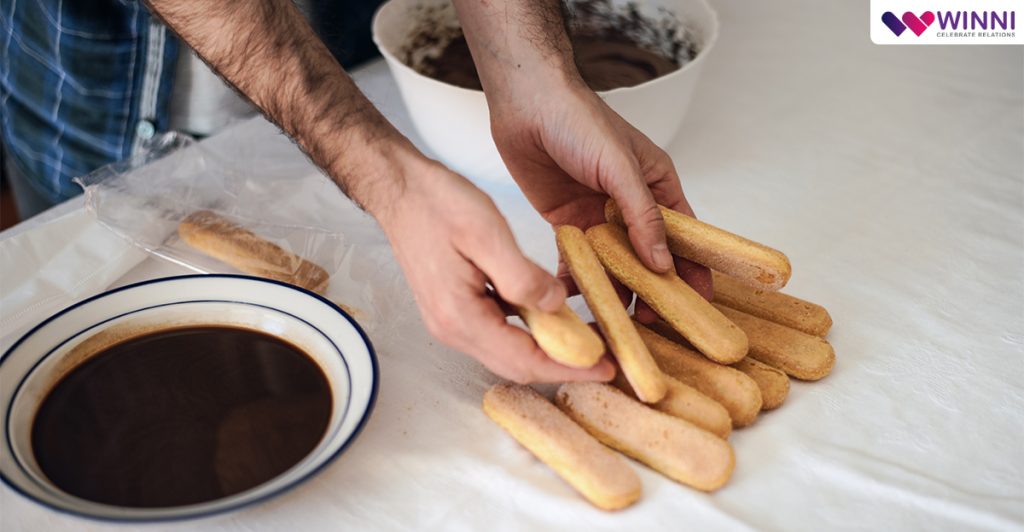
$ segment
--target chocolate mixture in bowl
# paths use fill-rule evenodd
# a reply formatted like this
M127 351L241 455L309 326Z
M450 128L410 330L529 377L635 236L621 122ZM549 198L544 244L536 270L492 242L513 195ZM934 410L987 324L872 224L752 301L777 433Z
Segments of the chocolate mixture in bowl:
M584 81L595 91L604 91L624 87L631 87L676 71L695 57L698 51L677 18L665 11L656 18L646 17L639 12L635 4L615 5L606 0L586 0L568 5L568 27L577 66ZM405 61L421 73L449 84L475 90L482 88L466 39L457 28L430 21L411 40ZM441 51L431 54L422 54L418 61L413 60L413 51L420 51L433 48Z
M631 87L662 76L679 69L679 63L642 48L627 38L605 38L587 35L575 35L572 41L577 67L582 77L592 90L603 91L623 87Z
M574 35L572 40L577 66L582 77L592 90L601 91L634 86L677 70L680 66L676 62L642 48L627 38L605 38L588 35ZM460 35L446 46L439 57L425 60L423 66L424 73L438 80L461 87L476 90L483 90L466 39Z

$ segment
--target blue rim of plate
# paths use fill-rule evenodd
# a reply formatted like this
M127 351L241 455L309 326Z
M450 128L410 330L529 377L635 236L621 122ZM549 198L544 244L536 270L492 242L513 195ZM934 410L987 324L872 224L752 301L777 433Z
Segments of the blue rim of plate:
M338 458L360 434L365 427L375 406L379 390L380 376L379 364L372 342L358 323L346 312L333 302L314 292L294 285L270 279L238 274L191 274L185 275L164 277L143 281L105 291L73 304L47 318L22 335L0 358L1 367L11 353L38 330L61 316L93 301L119 292L146 285L181 280L203 278L224 278L245 280L277 285L303 293L320 301L339 314L352 325L366 346L371 363L372 379L370 396L366 408L352 433L340 447L320 464L307 473L263 495L250 500L206 511L179 516L145 517L117 517L101 516L57 506L26 492L0 472L0 481L22 496L42 506L61 513L98 521L120 523L171 522L192 520L235 511L258 504L292 490L319 473ZM18 384L18 389L24 380L45 357L44 356L32 366ZM4 427L6 427L10 413L10 406L4 414ZM348 365L339 348L343 364ZM12 456L13 460L21 467L20 463Z

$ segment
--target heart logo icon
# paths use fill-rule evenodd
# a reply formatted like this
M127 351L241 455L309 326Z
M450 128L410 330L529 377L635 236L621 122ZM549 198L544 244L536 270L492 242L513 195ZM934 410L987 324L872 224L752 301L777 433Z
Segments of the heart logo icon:
M933 12L927 11L920 15L916 15L909 11L902 14L902 22L919 37L935 20L935 16Z
M884 24L898 37L906 30L906 25L902 23L898 17L891 12L885 12L881 19Z

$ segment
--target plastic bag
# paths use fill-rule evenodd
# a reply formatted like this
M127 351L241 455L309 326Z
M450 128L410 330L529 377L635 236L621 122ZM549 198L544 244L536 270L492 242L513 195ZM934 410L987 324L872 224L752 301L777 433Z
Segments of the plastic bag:
M235 127L230 136L195 143L172 133L158 138L144 160L110 165L77 180L84 189L86 206L102 225L151 254L200 273L244 273L269 277L301 285L302 270L312 263L323 269L330 279L318 292L352 312L366 327L376 321L372 276L379 276L379 265L387 261L379 254L388 247L379 230L341 194L340 189L298 153L293 144L282 141L280 133L257 127ZM194 221L198 212L225 223L203 234L215 238L204 246L185 242L179 227L184 220ZM248 256L256 238L269 243L259 242L257 257ZM242 258L225 262L213 256ZM263 269L253 267L253 261L269 266Z
M5 350L34 324L55 312L85 298L103 291L146 258L146 253L114 234L83 208L82 198L74 198L38 215L31 220L5 231L0 246L0 328L0 350ZM191 138L172 134L159 137L141 155L103 169L105 173L126 172L190 144Z

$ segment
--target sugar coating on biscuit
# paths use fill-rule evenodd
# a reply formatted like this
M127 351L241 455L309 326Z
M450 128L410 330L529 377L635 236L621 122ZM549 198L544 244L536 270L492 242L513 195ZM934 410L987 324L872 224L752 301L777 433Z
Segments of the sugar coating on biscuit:
M790 387L790 379L784 372L748 356L742 360L730 366L746 374L757 383L762 395L762 410L772 410L782 405L788 395Z
M658 205L665 224L667 241L670 251L676 255L734 276L750 285L770 290L777 290L785 286L791 275L791 267L788 257L780 251L740 236L687 215ZM622 214L613 200L608 200L605 208L606 220L624 226Z
M666 393L662 400L649 405L654 409L687 421L722 438L728 438L732 428L732 423L728 411L719 403L693 387L683 383L673 377L665 375ZM628 382L621 374L617 374L612 384L631 397L636 397L635 392Z
M735 461L733 450L727 441L686 421L652 409L633 399L608 384L589 382L564 383L556 394L556 402L561 409L602 442L644 463L673 480L704 491L713 491L723 486L731 476Z
M764 363L781 370L793 377L803 380L818 380L830 374L835 362L835 354L831 345L820 337L812 335L717 304L720 311L741 328L748 336L750 343L750 356Z
M724 406L729 413L734 427L742 427L753 424L763 404L759 387L749 376L731 367L719 364L709 360L698 353L678 344L642 325L636 323L636 328L662 370L667 374L695 388Z
M623 458L603 445L545 398L528 386L501 383L495 385L484 394L483 405L485 413L539 459L551 468L590 502L599 508L610 510L625 508L639 499L642 489L639 477Z
M179 238L193 248L230 265L245 273L292 284L322 294L328 285L330 276L322 267L286 250L243 227L211 211L202 210L193 212L179 223L178 230Z
M823 336L827 334L833 323L831 316L824 307L785 293L753 288L727 275L713 271L714 301L734 309L817 336Z
M595 252L591 247L582 230L573 226L559 226L556 231L556 238L559 250L576 284L592 312L612 352L640 400L649 403L657 402L663 398L667 390L663 375L636 331L628 314Z
M612 224L601 224L587 230L586 236L604 267L621 282L635 292L659 315L708 358L726 364L738 361L746 355L748 347L744 333L687 284L674 272L656 273L647 269L636 254L624 229Z

